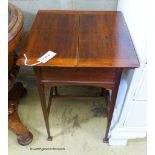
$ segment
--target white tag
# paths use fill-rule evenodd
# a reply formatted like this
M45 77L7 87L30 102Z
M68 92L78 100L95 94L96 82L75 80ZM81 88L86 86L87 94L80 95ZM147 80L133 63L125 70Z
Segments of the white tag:
M47 51L49 52L46 52L43 56L38 59L39 62L45 63L55 56L56 54L56 53L52 51Z

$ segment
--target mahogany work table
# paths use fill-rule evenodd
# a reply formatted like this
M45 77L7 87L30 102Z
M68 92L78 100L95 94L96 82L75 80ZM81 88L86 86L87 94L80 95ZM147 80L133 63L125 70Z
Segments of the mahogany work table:
M36 63L38 58L48 51L50 50L55 52L57 55L46 63L33 66L35 74L43 112L48 135L48 140L52 140L50 133L48 117L50 109L52 95L57 95L56 86L69 85L85 85L94 86L107 89L111 89L112 91L111 97L108 104L107 117L108 121L104 142L107 142L108 138L108 134L112 118L116 100L122 72L124 68L135 68L139 66L139 62L135 50L125 21L121 12L113 11L87 11L43 10L38 11L38 12L34 22L22 48L20 57L17 63L19 65L24 65L24 52L27 56L29 65L30 64ZM47 87L51 87L50 96L47 106L46 102L44 90Z

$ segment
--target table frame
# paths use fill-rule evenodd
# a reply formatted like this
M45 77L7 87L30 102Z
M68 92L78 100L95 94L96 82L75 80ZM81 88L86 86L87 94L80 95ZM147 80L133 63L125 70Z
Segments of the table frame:
M115 74L114 79L111 81L108 82L111 83L106 86L107 81L100 79L101 81L99 82L95 81L95 79L90 82L86 81L80 81L80 76L78 77L76 77L76 81L73 79L67 79L63 77L61 77L61 81L59 75L59 70L61 73L61 67L57 68L54 71L48 72L48 75L49 79L47 80L45 79L43 70L45 69L46 71L46 67L34 67L34 71L36 79L37 86L39 93L41 104L45 122L46 127L49 141L52 140L52 137L50 133L49 120L48 120L50 108L51 106L51 102L53 95L53 91L55 96L58 96L56 86L73 85L83 85L96 86L102 88L111 88L112 90L111 98L109 101L107 109L107 123L105 137L103 138L103 142L107 143L108 141L108 135L111 123L115 105L118 91L120 81L123 68L117 68L113 69L113 73ZM50 94L48 102L48 106L46 103L45 88L47 87L51 87ZM78 74L81 75L81 74L83 71L83 69L81 67ZM92 68L92 74L95 72L96 72L96 68ZM55 72L55 78L53 81L52 76ZM76 70L76 68L73 68L72 70L73 72L72 72L74 75L74 69ZM104 70L112 70L108 68L105 69L104 67ZM65 69L69 70L71 69L67 68ZM100 74L104 74L104 71L103 73L101 72ZM68 74L67 72L63 74ZM92 75L88 75L87 75L88 77ZM59 78L59 80L56 79Z
M36 75L36 81L40 97L43 113L48 135L48 140L52 140L52 137L50 133L49 123L48 119L52 97L54 92L57 97L58 95L56 88L57 86L72 85L85 85L98 87L112 90L111 96L107 105L107 118L108 118L105 136L103 141L108 143L108 135L111 123L119 87L122 71L126 68L134 68L139 67L139 61L134 46L123 15L120 11L84 11L62 10L39 10L29 33L21 49L21 55L17 63L19 65L24 65L25 59L24 54L27 54L29 64L35 64L39 58L47 51L51 50L56 52L56 56L45 63L41 63L34 67L35 77ZM46 104L45 91L46 87L52 87L48 103L48 107Z

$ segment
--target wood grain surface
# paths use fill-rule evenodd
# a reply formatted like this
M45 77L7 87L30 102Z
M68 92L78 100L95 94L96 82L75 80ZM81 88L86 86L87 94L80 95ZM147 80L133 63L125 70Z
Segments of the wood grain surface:
M17 63L19 65L24 65L24 58L23 54L26 53L28 60L28 64L36 63L38 58L40 57L49 50L55 51L57 55L46 63L44 64L39 64L38 66L76 67L130 67L134 68L139 66L139 63L134 46L132 41L126 24L123 16L121 12L113 11L74 11L40 10L37 15L30 31L24 43L21 51L21 55Z
M112 89L115 79L115 75L116 69L112 68L107 69L101 68L90 68L84 67L80 68L76 67L69 67L71 68L65 67L40 67L41 73L41 82L45 83L44 84L44 85L49 87L51 84L52 82L52 86L65 85L91 85L99 87L101 86L107 88Z

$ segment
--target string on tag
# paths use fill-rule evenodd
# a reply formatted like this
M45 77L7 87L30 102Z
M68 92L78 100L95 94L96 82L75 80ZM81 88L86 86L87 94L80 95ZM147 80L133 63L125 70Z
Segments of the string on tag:
M32 64L28 64L27 62L28 60L26 54L24 54L25 60L24 59L24 64L27 66L35 66L42 63L43 62L39 61L36 63Z
M51 59L56 55L56 53L52 51L47 51L46 53L36 60L39 61L33 64L29 64L27 63L28 59L25 53L24 52L25 61L24 59L24 64L27 66L33 66L43 63L45 63Z

